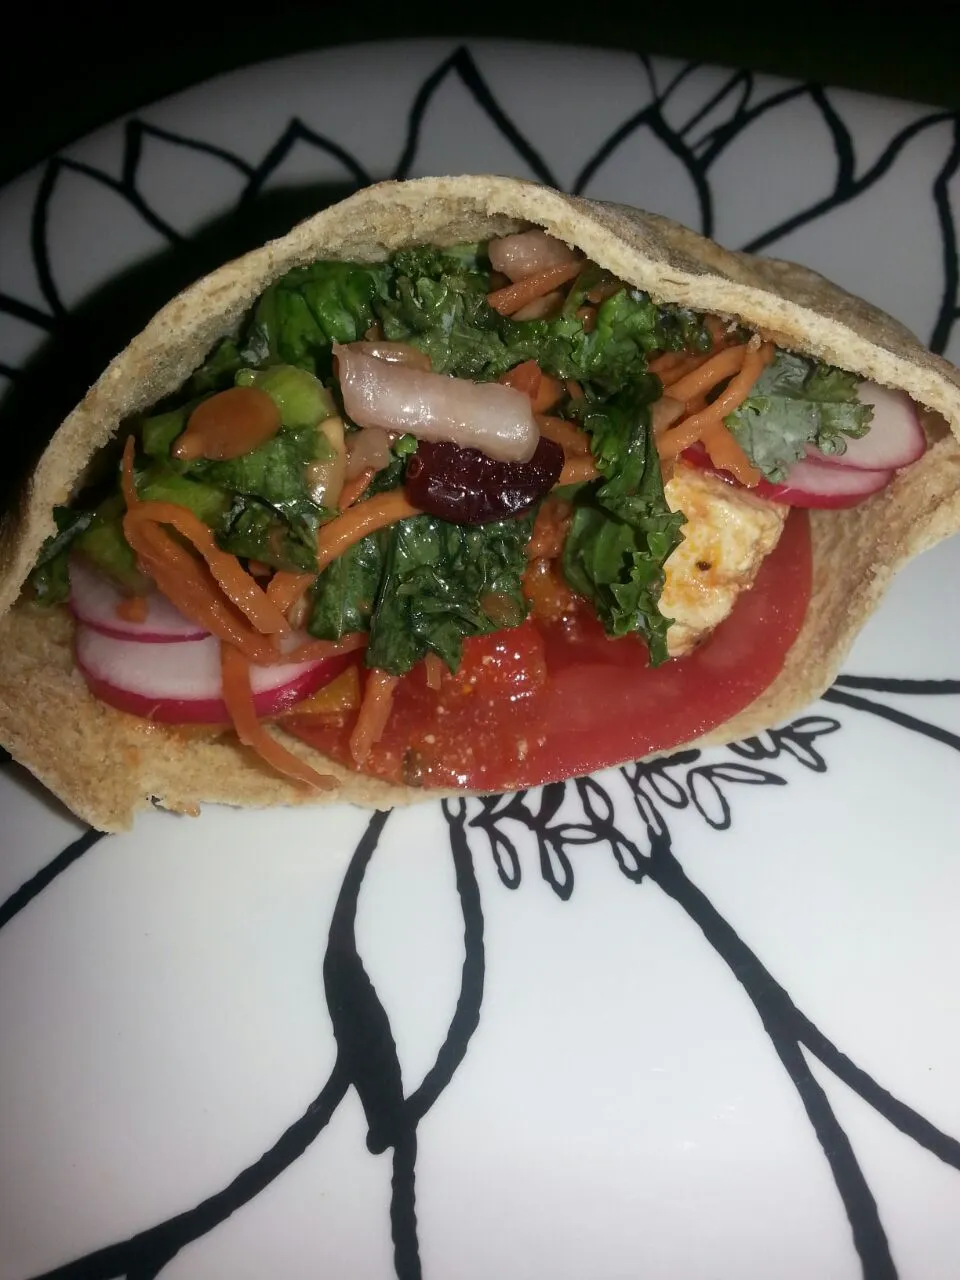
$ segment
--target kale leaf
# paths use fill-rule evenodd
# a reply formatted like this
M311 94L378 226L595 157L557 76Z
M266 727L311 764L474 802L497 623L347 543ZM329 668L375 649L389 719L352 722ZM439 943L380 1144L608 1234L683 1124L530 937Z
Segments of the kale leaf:
M516 626L526 618L527 606L520 585L526 562L526 548L532 529L532 515L478 526L460 526L426 515L405 519L389 530L379 591L371 621L366 663L397 675L405 673L429 651L438 654L453 671L460 662L463 638L502 629L506 624L503 614L512 608Z
M246 329L241 355L245 365L256 366L284 362L325 376L329 372L331 343L335 341L346 343L360 339L374 321L373 301L384 292L391 269L386 263L370 264L323 261L289 271L266 290L257 303Z
M75 541L89 526L95 514L91 511L76 510L63 506L57 506L52 510L57 532L46 539L30 576L30 584L37 602L44 605L62 604L69 598L69 582L68 565L70 552Z
M277 569L293 572L317 572L316 549L317 532L325 514L323 509L308 501L286 504L281 510L256 498L237 495L221 524L216 540L223 549L237 556L260 561Z
M747 399L723 420L751 461L771 481L782 482L791 466L804 456L806 444L812 444L828 454L842 454L846 449L845 436L860 437L868 431L873 408L858 401L856 375L779 350L774 360L761 374Z
M636 632L645 639L653 666L667 660L666 636L670 621L660 613L658 605L664 582L664 562L681 540L682 514L671 512L665 499L659 461L649 424L650 388L642 383L603 403L588 404L580 413L582 425L590 433L593 455L605 482L585 487L578 493L563 556L564 575L570 586L591 602L608 635L621 636Z
M384 565L384 554L390 531L379 531L363 538L338 557L320 574L311 590L312 609L307 624L310 634L320 639L339 641L346 635L359 631L368 631L379 591Z

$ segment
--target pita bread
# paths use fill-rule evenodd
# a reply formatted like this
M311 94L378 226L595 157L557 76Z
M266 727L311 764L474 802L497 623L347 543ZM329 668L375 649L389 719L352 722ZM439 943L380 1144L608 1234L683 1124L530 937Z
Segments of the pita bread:
M331 765L297 741L284 743L337 778L337 790L317 795L274 775L231 737L200 739L114 711L90 696L71 659L72 623L64 610L44 610L17 599L44 539L53 531L52 508L76 494L92 456L114 435L122 421L177 390L220 338L234 330L256 297L286 270L320 259L379 260L403 245L463 243L538 225L658 300L735 317L783 347L821 359L908 394L928 411L929 451L879 495L851 510L813 512L814 591L807 619L780 675L761 697L701 742L731 741L775 724L811 701L829 685L859 628L879 602L893 574L909 559L960 528L960 371L928 351L897 321L803 267L731 252L660 216L617 205L570 197L529 182L493 176L464 176L378 184L296 226L288 235L220 268L173 299L109 366L53 437L15 510L0 527L0 742L78 815L105 831L128 828L138 810L152 803L189 813L205 800L252 806L340 800L381 808L438 794L384 784Z

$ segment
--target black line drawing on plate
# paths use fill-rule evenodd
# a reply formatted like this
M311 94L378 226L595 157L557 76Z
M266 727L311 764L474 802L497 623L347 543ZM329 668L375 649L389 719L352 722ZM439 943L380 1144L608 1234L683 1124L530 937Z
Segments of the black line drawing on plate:
M354 926L358 896L390 814L373 814L347 868L331 923L323 966L323 986L338 1051L332 1073L304 1114L287 1128L274 1145L224 1187L191 1209L136 1235L54 1268L33 1280L146 1280L157 1276L182 1248L210 1232L265 1188L317 1139L350 1088L355 1089L365 1113L370 1153L393 1152L390 1227L398 1280L421 1277L415 1187L418 1123L453 1079L481 1020L485 960L483 910L476 869L478 858L491 856L502 885L516 891L530 862L561 900L570 900L575 886L574 851L585 846L608 848L628 884L654 886L674 901L696 925L757 1010L770 1044L792 1081L826 1157L846 1213L865 1280L896 1280L897 1274L875 1200L846 1135L805 1059L804 1049L895 1128L960 1172L960 1140L943 1132L890 1093L820 1032L685 872L673 848L669 811L695 809L709 829L729 830L734 810L728 791L739 786L788 786L789 778L754 762L779 762L821 774L828 771L820 740L841 730L840 721L812 713L782 727L728 746L726 759L708 760L698 749L620 768L635 810L629 823L616 810L608 789L598 778L585 778L509 795L443 802L463 926L464 951L459 994L442 1048L420 1086L404 1097L396 1046L388 1017L358 953ZM65 850L0 908L0 923L10 918L98 839L92 831ZM839 680L909 689L914 682L847 677ZM579 803L580 820L557 819L571 792ZM938 727L918 720L904 727L942 741ZM960 681L946 681L944 693L960 693Z

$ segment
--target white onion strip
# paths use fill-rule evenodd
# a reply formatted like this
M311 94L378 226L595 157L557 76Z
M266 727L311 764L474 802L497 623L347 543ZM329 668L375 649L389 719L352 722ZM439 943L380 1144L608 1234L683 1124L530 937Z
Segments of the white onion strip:
M333 344L345 411L358 426L412 434L424 440L449 442L478 449L494 459L507 462L528 462L537 448L539 433L529 396L499 383L478 383L390 363L368 355L353 344Z

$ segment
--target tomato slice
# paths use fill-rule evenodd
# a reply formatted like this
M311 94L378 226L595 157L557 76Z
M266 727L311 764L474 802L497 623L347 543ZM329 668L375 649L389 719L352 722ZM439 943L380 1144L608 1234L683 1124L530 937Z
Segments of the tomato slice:
M576 776L677 746L716 727L745 707L771 685L803 623L811 592L812 558L807 513L792 510L776 550L763 562L752 589L742 594L728 619L690 656L649 668L645 646L634 637L609 640L587 607L570 622L549 627L528 621L521 627L465 642L463 662L455 676L445 672L439 691L428 688L422 663L399 684L390 723L365 764L365 771L395 783L489 791L513 790ZM285 720L285 729L349 766L349 716L292 716Z

